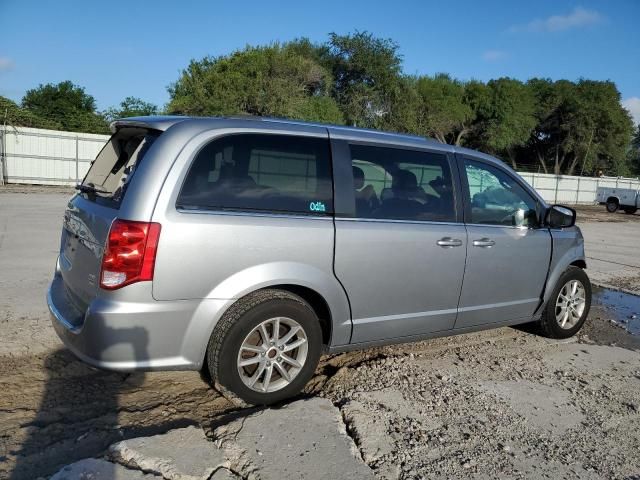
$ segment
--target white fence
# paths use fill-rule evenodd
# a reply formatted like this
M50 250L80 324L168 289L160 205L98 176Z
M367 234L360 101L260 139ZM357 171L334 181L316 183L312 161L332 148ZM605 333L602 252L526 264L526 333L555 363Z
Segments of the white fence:
M520 172L519 173L530 185L536 189L545 200L550 203L579 204L586 204L595 202L597 187L629 188L636 189L640 188L640 179L636 179L619 177L587 177L547 174Z
M65 132L19 127L0 127L0 182L29 184L62 185L73 185L83 178L90 164L110 136L105 135ZM601 186L605 187L628 188L639 189L640 180L636 179L608 177L599 178L520 172L521 176L540 193L545 200L552 203L564 203L569 204L594 202L597 188Z
M106 135L56 131L19 127L0 127L0 153L1 157L0 172L0 180L9 183L55 185L74 185L85 176L91 162L102 148L110 136Z

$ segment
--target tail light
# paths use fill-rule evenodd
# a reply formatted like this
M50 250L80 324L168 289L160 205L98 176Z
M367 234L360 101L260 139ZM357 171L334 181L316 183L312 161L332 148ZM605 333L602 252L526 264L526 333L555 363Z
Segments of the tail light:
M105 289L116 289L132 283L143 281L149 281L153 279L155 260L161 227L160 223L139 222L116 219L112 224L109 232L108 239L102 262L100 280L100 286Z

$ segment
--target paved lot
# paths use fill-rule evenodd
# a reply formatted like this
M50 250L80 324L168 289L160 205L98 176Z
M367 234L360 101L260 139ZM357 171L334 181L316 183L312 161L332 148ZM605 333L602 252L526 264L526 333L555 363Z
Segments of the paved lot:
M296 429L303 437L292 442L283 409L244 409L212 388L195 372L171 372L125 375L91 370L62 349L49 324L44 297L58 247L62 213L69 194L29 189L26 193L0 191L0 368L0 478L31 479L54 473L64 466L91 456L102 459L78 464L57 478L80 478L71 473L103 468L108 472L123 472L124 478L140 478L149 470L165 478L178 478L191 443L174 442L175 449L160 448L165 439L155 435L169 431L179 438L184 431L175 428L197 425L215 445L203 466L220 470L214 478L258 478L262 474L277 479L279 466L289 471L281 477L323 478L302 470L318 473L323 460L321 452L339 445L356 445L355 457L343 457L354 473L365 466L378 478L466 477L491 478L634 478L640 471L640 340L611 325L607 311L594 308L582 336L571 343L549 341L523 330L509 328L324 358L306 392L310 398L325 397L329 402L305 402L302 415L342 420L320 435L313 429ZM636 289L637 248L629 237L640 238L640 217L614 216L603 222L600 212L581 209L590 274L596 280L616 283L623 276L629 290ZM268 447L289 460L277 460L257 445L268 440ZM150 435L150 439L108 448L121 440ZM310 456L296 463L291 456ZM150 450L130 447L144 443Z
M3 314L0 318L0 327L2 331L2 342L0 342L0 354L20 354L41 352L53 346L60 345L50 325L45 299L46 289L51 279L59 246L63 212L70 195L66 193L52 193L24 190L29 193L0 193L0 292L0 308Z
M623 290L631 293L640 294L640 214L630 215L622 213L609 214L602 205L593 207L579 207L578 222L583 232L585 239L585 249L587 257L588 272L593 282L604 286Z

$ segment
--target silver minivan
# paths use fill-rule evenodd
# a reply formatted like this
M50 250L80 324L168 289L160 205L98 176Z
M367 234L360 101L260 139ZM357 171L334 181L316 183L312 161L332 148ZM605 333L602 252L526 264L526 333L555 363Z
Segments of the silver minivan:
M47 299L57 334L74 354L93 366L114 370L206 369L217 382L251 404L269 404L298 393L313 374L321 354L533 322L546 337L565 338L578 332L587 317L591 300L582 237L571 208L549 205L508 166L489 155L417 137L352 128L270 119L161 117L140 117L113 122L114 133L92 165L66 208L59 256Z

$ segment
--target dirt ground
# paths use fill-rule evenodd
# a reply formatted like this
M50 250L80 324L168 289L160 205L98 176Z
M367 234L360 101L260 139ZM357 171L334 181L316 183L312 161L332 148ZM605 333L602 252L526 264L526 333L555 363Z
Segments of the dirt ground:
M590 222L622 223L629 222L640 222L640 210L634 214L626 214L620 210L614 213L607 212L604 205L574 205L571 207L577 210L577 220L578 224Z
M640 339L611 321L616 316L615 305L606 307L595 305L580 336L565 342L549 341L524 328L507 328L416 343L325 357L303 395L328 397L340 410L347 428L366 463L379 478L640 478ZM49 476L64 465L83 458L99 455L114 441L162 432L180 426L201 425L207 432L217 428L224 413L242 416L248 411L214 390L198 372L175 372L120 374L92 370L63 349L51 330L44 302L44 291L52 270L66 193L28 192L36 207L7 213L8 208L19 208L0 192L0 287L4 293L1 303L0 329L0 478L27 479ZM43 218L37 217L42 205L48 205L53 213ZM598 222L600 207L587 214L590 222ZM18 258L31 251L29 263Z

